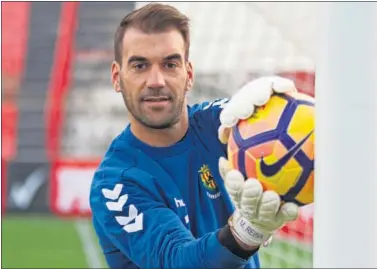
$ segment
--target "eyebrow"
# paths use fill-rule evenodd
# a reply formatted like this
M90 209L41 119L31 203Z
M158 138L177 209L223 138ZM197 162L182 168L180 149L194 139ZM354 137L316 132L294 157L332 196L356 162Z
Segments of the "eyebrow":
M129 64L136 62L148 62L148 59L142 56L141 56L133 55L135 56L131 56L128 60L128 64ZM182 57L179 53L175 53L170 55L169 55L163 58L165 59L162 60L167 61L177 60L181 62L182 62Z
M128 60L128 64L130 64L134 62L144 62L148 61L145 57L139 56L131 56Z
M128 60L128 64L130 64L134 62L148 62L148 59L142 56L141 56L133 55L135 56L131 56ZM177 54L172 54L167 56L163 58L164 61L168 61L177 60L182 61L182 56L180 54L176 53Z
M174 54L164 57L164 61L166 61L177 60L182 61L182 56L180 54L176 53L177 54Z

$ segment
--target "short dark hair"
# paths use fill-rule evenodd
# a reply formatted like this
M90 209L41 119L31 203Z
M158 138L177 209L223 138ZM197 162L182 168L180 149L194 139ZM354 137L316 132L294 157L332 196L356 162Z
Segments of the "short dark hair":
M114 41L114 55L115 61L121 64L122 60L122 45L124 36L126 31L129 27L133 27L146 33L156 33L165 31L171 28L175 28L181 33L184 40L186 49L185 54L185 59L188 60L189 55L190 39L189 18L170 5L166 5L158 3L152 3L133 11L123 18L116 30Z

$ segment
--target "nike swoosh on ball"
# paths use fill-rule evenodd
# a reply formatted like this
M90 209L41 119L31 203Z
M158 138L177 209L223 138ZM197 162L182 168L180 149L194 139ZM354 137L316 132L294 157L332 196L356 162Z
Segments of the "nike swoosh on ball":
M272 164L266 164L262 156L262 159L261 157L260 168L262 173L266 176L272 176L278 173L284 166L300 149L313 132L312 130L309 134L298 143L291 148L284 156L274 163Z

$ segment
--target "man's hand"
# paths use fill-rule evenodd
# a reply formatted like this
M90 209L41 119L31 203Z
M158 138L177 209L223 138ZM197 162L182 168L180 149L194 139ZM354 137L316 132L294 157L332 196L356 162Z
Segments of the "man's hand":
M226 144L228 140L231 128L241 119L247 119L253 114L256 106L261 106L267 103L273 93L285 93L295 91L297 91L293 81L279 76L271 76L269 77L262 77L248 83L235 93L235 94L223 109L220 115L220 120L221 124L218 133L219 138L222 143Z
M274 232L290 221L294 220L298 217L299 207L293 203L285 203L281 206L281 200L278 194L273 191L264 191L260 182L255 179L249 179L245 180L242 174L237 170L231 170L228 161L222 157L219 161L219 170L221 175L224 180L225 186L228 193L236 208L234 214L229 218L229 223L233 235L240 244L243 249L253 249L269 241Z

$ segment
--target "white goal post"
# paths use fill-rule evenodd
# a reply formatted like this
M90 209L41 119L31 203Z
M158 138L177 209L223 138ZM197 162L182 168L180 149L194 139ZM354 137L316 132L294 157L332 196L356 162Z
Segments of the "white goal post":
M321 3L319 17L319 37L316 71L316 157L313 259L313 268L377 268L377 3L339 2L335 3Z

